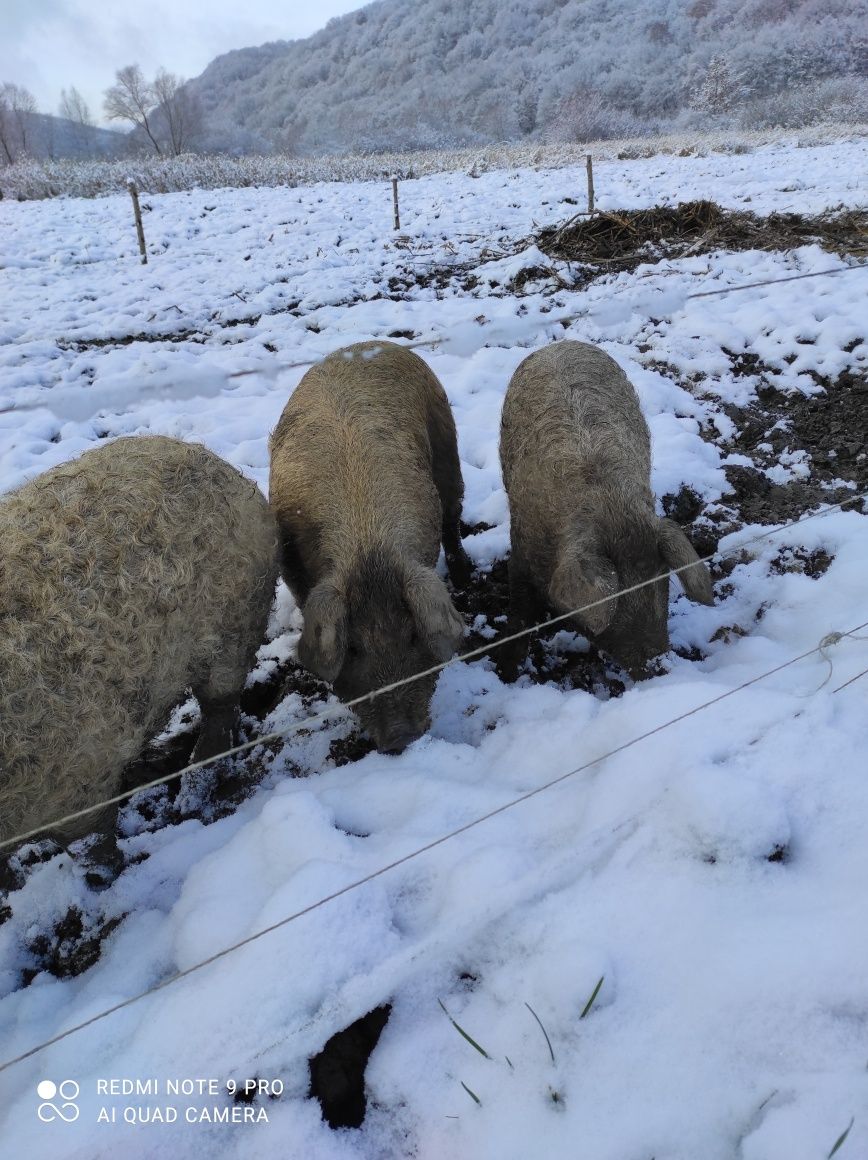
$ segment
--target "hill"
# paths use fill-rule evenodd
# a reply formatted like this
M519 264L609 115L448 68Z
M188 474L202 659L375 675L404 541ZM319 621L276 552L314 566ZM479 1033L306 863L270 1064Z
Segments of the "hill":
M9 131L0 133L0 165L11 156L13 161L22 155L41 160L100 158L116 158L126 155L130 148L128 134L119 131L89 126L62 117L36 112L25 112L20 121L10 121L6 127Z
M427 147L525 139L583 140L669 130L679 127L801 125L822 120L860 120L868 116L866 0L581 0L381 0L338 19L307 39L242 49L217 57L191 85L203 104L207 127L205 146L242 152L281 149L299 153Z

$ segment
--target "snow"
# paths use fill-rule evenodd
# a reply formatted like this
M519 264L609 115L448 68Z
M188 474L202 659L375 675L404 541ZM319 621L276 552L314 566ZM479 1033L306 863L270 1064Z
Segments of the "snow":
M331 699L326 726L287 738L258 790L231 815L206 826L195 818L149 832L127 811L126 853L149 855L97 893L64 855L33 870L0 930L0 1042L6 1060L372 874L373 879L0 1073L0 1132L10 1155L178 1157L511 1157L591 1155L596 1160L816 1160L856 1116L841 1158L868 1151L868 939L865 917L868 716L860 683L833 691L865 667L865 641L848 636L741 691L737 687L867 620L868 522L840 510L749 544L762 527L747 526L721 543L739 559L714 607L692 606L673 584L672 643L707 654L695 663L671 654L664 673L611 700L549 684L501 684L488 659L447 667L434 694L432 731L398 758L375 754L334 769L328 744L349 731L350 715ZM266 489L268 435L304 369L283 364L315 359L345 343L402 331L447 341L422 353L445 385L457 419L468 522L494 525L464 542L481 568L508 552L508 512L496 455L499 412L508 377L529 351L563 335L602 344L633 380L652 431L656 494L690 486L706 501L727 503L726 449L701 435L732 429L722 406L751 400L759 379L734 373L727 352L758 351L785 390L817 392L811 372L830 377L866 366L864 273L850 272L697 300L690 293L846 265L813 245L786 254L721 252L647 264L576 291L531 281L519 297L506 284L526 267L568 268L520 244L536 225L564 220L583 169L427 176L401 185L403 242L392 239L388 186L340 184L144 196L149 265L139 265L128 197L0 205L4 250L0 289L0 487L5 490L118 434L154 432L205 442ZM857 204L865 173L865 142L805 149L769 148L745 156L611 161L596 171L599 203L630 208L702 196L763 212ZM307 1062L337 1030L387 1001L394 1008L367 1070L368 1114L361 1130L330 1130L308 1093ZM27 944L74 905L90 918L122 918L89 971L65 981L43 972L22 988ZM284 1083L281 1097L257 1101L268 1123L200 1123L198 1108L230 1108L225 1082L255 1077ZM76 1122L38 1119L36 1085L46 1079L80 1084ZM282 588L262 666L290 654L301 621ZM824 550L834 560L819 579L770 567L782 549ZM580 772L382 874L380 869L580 766ZM476 268L476 288L419 286L417 277L442 264ZM293 728L312 712L292 693L265 720L262 732ZM97 1080L156 1078L159 1095L104 1095ZM124 1123L121 1108L181 1108L176 1123ZM169 1078L214 1078L219 1094L167 1096ZM806 455L794 446L768 474L779 482L804 475ZM483 1058L457 1033L437 1001L492 1057ZM409 284L405 297L389 298L389 279ZM587 1017L580 1017L599 979L604 982ZM97 1122L102 1107L117 1110L116 1122ZM563 632L558 647L583 647Z

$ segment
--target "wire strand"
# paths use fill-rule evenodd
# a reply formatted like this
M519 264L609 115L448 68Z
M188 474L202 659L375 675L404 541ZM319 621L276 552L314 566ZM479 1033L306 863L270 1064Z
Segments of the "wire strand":
M841 274L849 271L868 268L868 263L856 263L852 265L827 269L820 271L814 271L791 275L775 279L770 279L719 289L708 291L695 292L686 296L686 300L703 298L750 289L815 277Z
M822 643L644 732L612 749L485 813L304 907L163 980L159 983L104 1010L24 1052L0 1064L0 1073L90 1026L158 992L307 915L335 900L521 804L526 802L647 739L711 707L818 652ZM868 626L867 620L843 635L850 635Z
M844 688L852 684L862 677L868 674L868 669L864 669L831 691L835 694Z
M868 269L868 263L856 263L856 264L817 271L806 272L775 279L770 279L707 291L694 292L685 296L684 301L722 295L740 291L816 277L836 275L855 270ZM280 374L285 371L318 365L326 356L311 360L304 360L262 368L251 369L229 373L226 377L231 379L260 374L272 376ZM401 344L406 349L435 348L449 343L449 335L442 335ZM540 326L546 326L577 321L587 316L590 311L586 309L575 313L560 315L552 315L540 320Z
M837 275L856 270L868 269L868 263L855 263L850 265L818 271L810 271L775 279L770 279L707 291L695 292L685 296L684 301L715 296L804 279ZM290 370L312 367L319 364L327 355L318 358L277 364L228 373L224 376L228 380L257 375L274 377ZM556 324L578 321L590 312L586 309L575 313L563 315L551 315L539 320L541 326L547 327ZM406 349L436 348L449 342L448 334L401 344ZM18 410L31 410L51 406L48 402L38 402L0 407L0 415Z
M592 609L656 583L663 578L670 578L687 569L738 553L751 544L828 514L844 506L868 499L868 490L814 512L805 514L783 525L771 528L741 541L729 548L716 551L661 575L635 584L577 608L495 640L353 699L341 703L344 708L351 708L440 672L451 665L479 658L502 646L577 616ZM122 792L94 805L88 806L1 841L0 849L18 845L48 830L58 829L87 815L125 801L131 797L250 750L256 747L286 738L329 720L340 709L326 709L301 721L293 722L285 728L253 739Z

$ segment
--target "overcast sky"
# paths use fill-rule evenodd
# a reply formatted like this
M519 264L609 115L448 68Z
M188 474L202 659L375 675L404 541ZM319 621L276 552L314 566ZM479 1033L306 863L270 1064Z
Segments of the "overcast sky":
M325 25L330 18L364 6L364 0L146 0L138 5L127 0L0 0L0 82L11 81L26 86L36 97L40 111L56 113L62 88L74 86L83 94L98 122L102 121L102 93L113 82L115 69L137 62L149 78L161 66L188 79L199 74L215 56L233 49L258 45L272 40L304 38Z

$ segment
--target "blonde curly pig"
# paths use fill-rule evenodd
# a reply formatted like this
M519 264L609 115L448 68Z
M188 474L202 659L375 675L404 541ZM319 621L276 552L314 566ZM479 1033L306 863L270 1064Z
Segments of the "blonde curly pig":
M264 497L253 483L205 447L159 436L124 437L46 472L0 500L0 841L111 797L119 791L122 771L166 720L171 709L191 688L202 708L203 729L194 755L199 760L235 743L239 697L264 633L277 579L276 525ZM113 823L115 810L92 814L46 832L64 843Z

